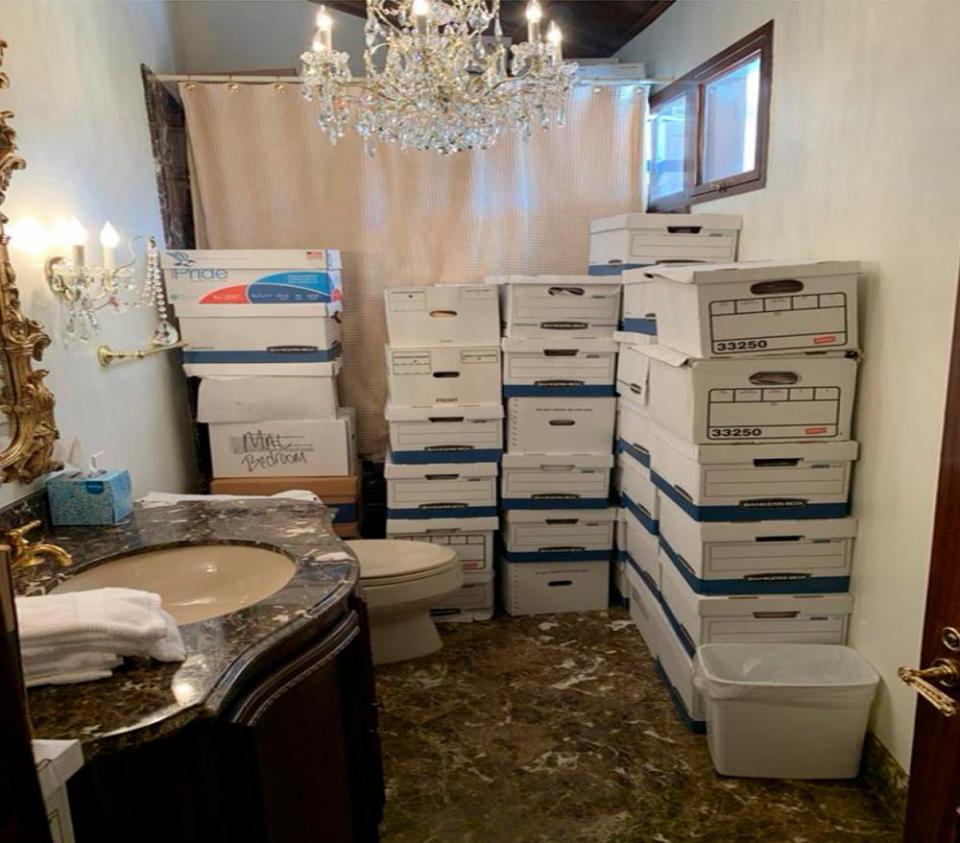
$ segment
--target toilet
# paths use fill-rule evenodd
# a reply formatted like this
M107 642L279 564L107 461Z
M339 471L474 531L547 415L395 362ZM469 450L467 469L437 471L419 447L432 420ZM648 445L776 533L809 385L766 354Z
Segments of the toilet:
M462 565L454 549L424 541L389 540L359 540L346 542L359 561L361 586L367 602L374 665L387 664L425 656L440 649L442 644L429 610L462 587L463 581Z

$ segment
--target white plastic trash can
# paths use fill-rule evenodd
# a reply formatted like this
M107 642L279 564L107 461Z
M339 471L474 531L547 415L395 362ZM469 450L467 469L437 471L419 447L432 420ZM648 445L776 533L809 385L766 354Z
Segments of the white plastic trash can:
M857 777L869 712L879 679L876 670L854 649L839 645L817 644L706 644L699 648L695 663L694 682L705 698L709 750L717 773L730 776L797 779L841 779Z

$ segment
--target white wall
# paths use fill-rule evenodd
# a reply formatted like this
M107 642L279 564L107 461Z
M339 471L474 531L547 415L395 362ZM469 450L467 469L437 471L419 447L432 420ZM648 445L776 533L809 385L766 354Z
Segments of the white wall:
M915 695L895 678L897 666L918 664L960 248L960 166L956 153L960 127L960 60L955 35L960 29L960 4L933 2L774 2L770 0L697 2L681 0L619 53L622 59L648 62L648 70L658 77L680 75L772 18L775 24L770 157L766 189L696 206L694 210L744 214L741 258L816 258L861 259L867 263L863 334L866 353L861 372L857 435L863 447L855 481L854 509L860 520L853 587L856 603L850 640L882 672L884 683L874 719L874 731L904 767L909 767Z
M1 35L9 44L4 68L10 76L10 90L0 93L1 107L16 112L12 124L28 169L14 174L3 211L14 221L31 216L48 223L74 214L91 232L90 243L98 253L97 232L107 218L125 235L163 234L139 66L142 61L155 68L172 69L174 62L167 5L160 0L122 3L77 0L58 2L6 0L0 9ZM87 454L104 449L106 466L130 468L137 494L152 490L186 491L194 482L183 381L167 354L102 370L95 359L95 347L67 347L62 338L63 312L48 290L42 271L42 259L11 249L25 312L43 323L54 340L41 365L51 371L47 383L56 394L56 417L62 437L79 436ZM135 348L147 344L154 324L149 313L137 311L123 315L104 315L102 340L118 348ZM0 504L24 493L16 484L0 488Z
M299 56L308 47L313 35L317 5L305 0L181 0L170 4L172 24L180 71L188 73L217 73L301 67ZM334 48L350 52L352 73L363 75L364 19L330 9L334 21L333 34Z

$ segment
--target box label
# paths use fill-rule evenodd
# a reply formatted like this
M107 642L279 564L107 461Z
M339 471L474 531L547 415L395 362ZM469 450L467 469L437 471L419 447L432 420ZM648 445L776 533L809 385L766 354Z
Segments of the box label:
M281 466L299 465L307 463L308 455L316 451L313 444L305 435L267 433L261 430L250 430L239 436L230 436L229 445L231 453L241 457L240 463L250 474Z
M823 387L783 388L711 389L708 394L707 435L710 440L766 440L835 437L838 433L841 393L840 387L824 386Z

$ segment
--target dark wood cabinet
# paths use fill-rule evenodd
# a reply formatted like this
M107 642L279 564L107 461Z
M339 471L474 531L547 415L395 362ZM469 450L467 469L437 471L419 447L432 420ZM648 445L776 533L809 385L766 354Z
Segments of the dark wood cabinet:
M218 717L194 722L169 737L108 756L97 757L71 781L70 794L78 843L228 843L376 843L384 799L373 673L365 609L355 596L325 630L291 652L279 653L256 671L251 679L239 682Z

